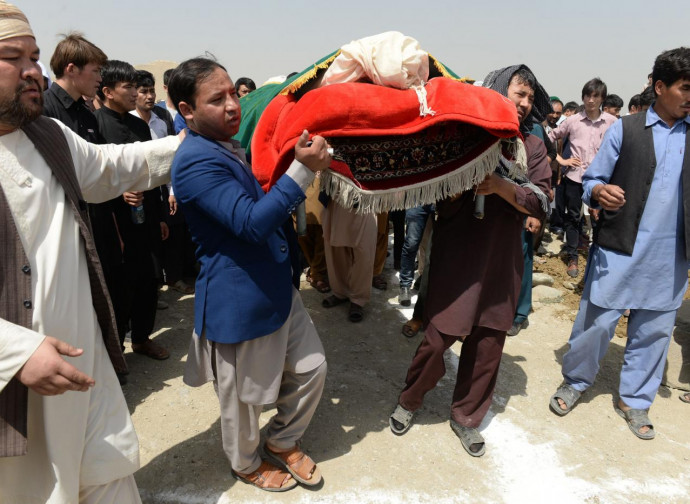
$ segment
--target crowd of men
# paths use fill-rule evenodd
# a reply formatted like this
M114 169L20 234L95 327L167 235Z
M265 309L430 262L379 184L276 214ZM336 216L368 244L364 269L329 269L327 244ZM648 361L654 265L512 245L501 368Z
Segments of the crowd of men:
M524 164L522 174L502 164L475 188L436 203L387 215L360 215L333 202L319 201L318 174L331 164L328 141L305 130L294 148L295 160L267 193L260 187L236 135L242 118L239 97L257 88L250 78L233 82L224 66L208 58L193 58L164 73L166 99L156 104L154 75L109 57L77 32L63 37L49 61L55 82L38 65L39 50L28 20L17 7L0 1L0 234L4 247L0 267L0 483L6 502L140 503L133 474L138 467L138 442L120 386L126 383L125 338L129 333L132 351L163 361L170 353L151 339L157 310L166 308L157 296L161 284L195 297L195 320L184 377L190 387L213 381L219 402L223 448L236 478L269 492L322 484L321 470L299 444L316 410L326 381L326 356L316 328L302 302L295 273L308 266L307 279L324 297L325 309L348 303L347 320L361 323L372 288L387 289L382 272L388 246L388 220L395 222L394 266L400 270L399 305L412 305L412 290L418 289L414 317L401 328L407 338L425 330L388 423L394 435L406 434L426 395L445 374L443 352L458 340L463 342L450 411L450 426L469 455L477 458L487 451L479 426L490 407L506 336L515 336L529 324L533 255L547 224L553 234L563 233L566 274L582 280L582 298L562 366L563 382L548 402L556 415L567 415L594 381L619 319L628 312L628 335L616 409L637 438L649 440L656 435L648 413L660 385L674 320L686 289L690 233L690 196L683 195L690 178L690 48L678 48L658 55L645 92L630 99L627 116L619 117L625 102L596 77L584 83L580 104L549 96L527 65L515 65L493 71L481 82L515 104L521 134L513 140L524 155L503 161ZM310 209L306 229L298 241L291 215L302 202ZM268 403L278 406L261 446L258 416ZM476 196L484 199L484 220L476 219ZM582 202L587 204L592 231L591 245ZM584 275L579 260L583 248L589 251Z

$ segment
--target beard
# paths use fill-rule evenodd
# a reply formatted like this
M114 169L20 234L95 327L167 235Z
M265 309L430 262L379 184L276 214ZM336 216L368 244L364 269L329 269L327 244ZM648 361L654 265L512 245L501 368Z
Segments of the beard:
M29 76L26 81L21 82L16 88L14 96L10 99L0 98L0 122L11 126L18 129L36 119L42 114L43 106L43 95L41 91L42 88L40 84ZM38 87L39 93L38 97L32 98L26 104L22 100L22 94L25 89L32 84Z

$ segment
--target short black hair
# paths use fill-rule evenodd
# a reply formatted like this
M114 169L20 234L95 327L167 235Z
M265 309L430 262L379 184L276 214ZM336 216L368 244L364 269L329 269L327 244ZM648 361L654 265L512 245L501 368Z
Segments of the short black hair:
M596 77L587 82L583 87L582 92L582 98L584 101L585 96L592 95L599 95L604 101L607 97L607 86L600 78Z
M184 61L174 69L168 83L168 94L179 113L179 103L183 101L190 105L194 109L195 100L199 84L209 77L218 68L228 72L221 64L214 60L203 57L198 57Z
M136 80L136 71L132 65L126 62L115 60L107 60L101 69L101 76L102 80L97 94L102 101L105 97L102 90L105 87L113 88L118 83L125 82L129 83L130 82L134 83Z
M639 94L635 94L637 95L632 96L628 103L628 110L630 112L634 106L638 109L641 107L641 95Z
M653 86L649 86L640 94L640 106L642 107L647 106L651 106L654 101L656 97L656 94Z
M624 105L622 98L615 94L609 94L603 102L602 106L612 108L622 108Z
M137 70L135 77L135 84L137 88L142 87L155 87L155 79L152 73L145 70Z
M576 112L579 108L579 104L578 103L573 101L570 101L565 104L563 108L563 112L570 111Z
M518 83L526 85L536 92L537 88L537 82L536 78L532 72L525 68L522 67L512 74L510 79L509 84L514 81Z
M256 90L256 85L253 80L247 77L242 77L238 79L237 79L234 84L235 88L238 89L241 85L245 85L248 88L253 91Z
M652 72L652 87L659 80L663 82L666 86L670 86L679 80L683 79L690 80L690 48L684 47L680 47L662 53L656 58Z
M172 74L174 70L174 68L172 68L166 70L163 75L163 83L167 88L169 81L170 77Z

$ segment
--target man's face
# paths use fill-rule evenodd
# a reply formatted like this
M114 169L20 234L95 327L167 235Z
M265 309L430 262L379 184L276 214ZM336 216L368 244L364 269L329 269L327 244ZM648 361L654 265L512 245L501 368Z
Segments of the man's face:
M33 37L23 36L0 41L0 126L5 133L18 128L30 122L42 114L43 100L41 82L43 78L40 68L37 63L39 58L39 50Z
M252 91L249 87L244 84L241 84L238 89L237 92L238 97L242 97L248 94Z
M88 63L81 68L74 66L71 74L72 78L72 82L79 94L92 98L95 96L101 82L101 66L93 63Z
M599 110L603 101L602 95L596 93L592 93L584 96L583 101L584 99L585 112L589 115L596 114Z
M105 104L109 108L119 113L123 114L135 109L137 96L137 90L134 82L118 82L112 87L104 87L104 94L107 100Z
M660 80L655 83L655 90L657 95L654 107L655 110L660 116L665 115L662 119L683 120L690 112L690 80L686 79L680 79L668 87Z
M507 97L516 105L519 121L521 124L531 112L534 100L534 90L527 84L517 79L513 78L508 86Z
M604 107L604 112L606 112L615 116L620 119L620 113L621 107Z
M546 116L548 125L552 128L555 128L562 114L563 105L558 102L551 102L553 112L547 114Z
M211 75L197 85L197 89L194 110L186 104L184 116L192 130L213 140L227 141L238 132L241 118L241 110L238 97L232 81L224 70L220 68L216 68Z
M137 110L151 111L155 105L156 96L155 87L139 86L137 90L136 106Z

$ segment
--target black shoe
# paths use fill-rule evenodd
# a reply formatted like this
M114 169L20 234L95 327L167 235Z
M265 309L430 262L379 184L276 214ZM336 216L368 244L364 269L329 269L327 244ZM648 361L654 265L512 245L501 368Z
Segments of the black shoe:
M507 332L507 336L516 336L522 329L526 329L529 325L529 321L530 320L526 319L524 321L520 322L514 322L512 326Z

